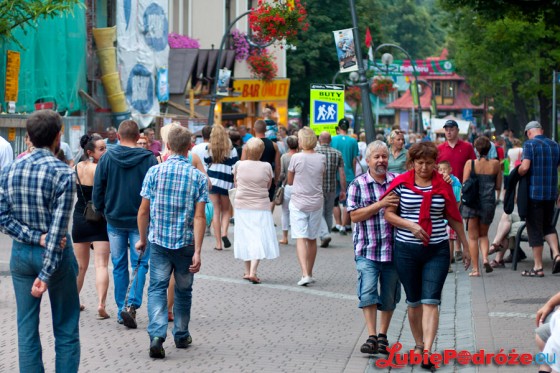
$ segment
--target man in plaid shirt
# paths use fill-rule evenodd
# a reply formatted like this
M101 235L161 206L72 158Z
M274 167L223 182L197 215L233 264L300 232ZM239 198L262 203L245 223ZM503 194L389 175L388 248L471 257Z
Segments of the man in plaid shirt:
M59 114L50 110L41 110L33 113L27 120L26 130L36 150L4 168L0 176L0 230L13 238L10 267L16 300L19 356L19 367L21 372L40 372L44 370L39 332L39 320L41 297L47 290L50 296L56 351L56 372L77 372L80 360L79 323L80 306L77 287L78 265L67 232L72 209L75 186L74 172L69 167L54 156L60 148L62 120Z
M325 155L326 159L326 165L325 174L323 180L323 196L324 200L323 207L323 218L321 224L319 235L321 242L320 247L327 248L331 240L330 232L332 228L333 218L333 211L335 203L337 186L339 181L337 179L337 172L338 172L340 183L340 200L346 200L346 180L344 170L344 164L341 152L331 147L331 136L329 132L325 131L319 135L319 145L316 149L317 153Z
M359 301L359 306L363 311L369 334L367 341L361 347L361 352L371 354L379 352L386 354L388 345L387 333L393 312L400 299L400 284L395 266L393 262L393 229L384 218L385 207L398 206L399 198L393 194L386 196L383 200L379 200L395 177L393 173L387 172L389 151L386 144L380 141L375 141L368 145L366 152L366 161L368 165L368 171L354 179L348 187L347 206L350 215L351 221L355 223L353 237L356 266L358 273L358 280L357 289ZM377 328L377 312L378 308L381 314L380 319L380 327ZM378 281L381 286L378 292Z
M148 292L148 309L149 323L147 331L150 337L150 358L165 358L165 351L163 345L167 335L168 320L167 299L167 291L172 271L175 277L175 295L173 336L177 348L185 348L192 343L189 326L194 273L198 272L201 265L200 254L206 225L205 206L209 201L207 177L188 162L187 156L190 148L191 134L185 127L175 127L170 130L167 145L172 154L165 162L151 168L146 174L141 191L142 200L138 214L138 222L140 238L136 245L136 250L145 250L149 241L151 254L150 273L150 280Z

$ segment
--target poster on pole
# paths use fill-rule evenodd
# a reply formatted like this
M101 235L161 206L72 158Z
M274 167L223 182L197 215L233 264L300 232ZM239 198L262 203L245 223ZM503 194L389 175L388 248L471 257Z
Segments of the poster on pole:
M336 136L336 128L340 119L344 119L344 113L345 109L344 104L344 85L336 84L311 84L310 93L310 127L318 136L322 131L327 131Z
M333 31L335 43L339 64L340 72L344 73L358 70L357 59L355 53L355 46L352 28L348 29Z
M18 92L18 86L20 67L20 52L8 50L7 53L6 74L5 85L5 102L17 102Z

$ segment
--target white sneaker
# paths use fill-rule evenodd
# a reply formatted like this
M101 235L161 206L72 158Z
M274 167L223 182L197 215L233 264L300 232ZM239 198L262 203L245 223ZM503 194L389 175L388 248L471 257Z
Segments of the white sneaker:
M297 285L302 286L304 286L313 282L313 279L311 277L307 276L306 277L302 277L300 281L298 281Z

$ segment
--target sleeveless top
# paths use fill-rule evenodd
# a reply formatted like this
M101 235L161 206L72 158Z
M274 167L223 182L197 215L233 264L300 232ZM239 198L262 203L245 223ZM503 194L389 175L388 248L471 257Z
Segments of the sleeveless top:
M265 145L265 148L262 155L259 161L266 162L270 164L271 164L273 170L274 170L275 164L275 159L276 153L273 142L269 139L265 138L261 138Z

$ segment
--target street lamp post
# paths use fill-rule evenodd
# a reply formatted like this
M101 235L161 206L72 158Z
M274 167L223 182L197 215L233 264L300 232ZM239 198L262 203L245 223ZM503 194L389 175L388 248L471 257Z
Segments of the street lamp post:
M228 25L224 34L221 41L220 48L218 54L216 66L214 79L214 83L212 84L211 97L209 109L208 125L212 126L214 122L214 118L215 108L217 100L217 91L219 71L220 71L221 59L226 42L232 28L240 19L246 16L252 12L252 9L239 16ZM273 40L265 44L260 44L256 43L247 36L247 41L251 46L259 48L265 48L273 43Z
M411 62L411 65L413 69L413 73L415 81L415 85L416 95L418 98L418 121L414 120L419 125L416 125L414 130L418 132L418 131L422 130L422 111L419 93L418 77L418 73L415 65L409 53L401 47L399 45L387 43L385 43L378 46L375 50L373 56L374 63L378 69L380 69L376 61L375 57L378 50L389 47L398 49L406 55ZM388 56L385 59L392 61L393 59L391 54L386 52L384 55L390 55L390 60ZM414 111L414 102L412 106L413 114L413 120L415 118ZM411 96L412 94L412 87L411 89Z
M350 7L353 27L353 35L358 68L359 80L356 85L360 87L364 127L366 135L366 142L369 143L374 141L374 125L371 102L369 98L369 88L362 57L361 48L358 30L358 21L355 6L355 0L349 0Z

